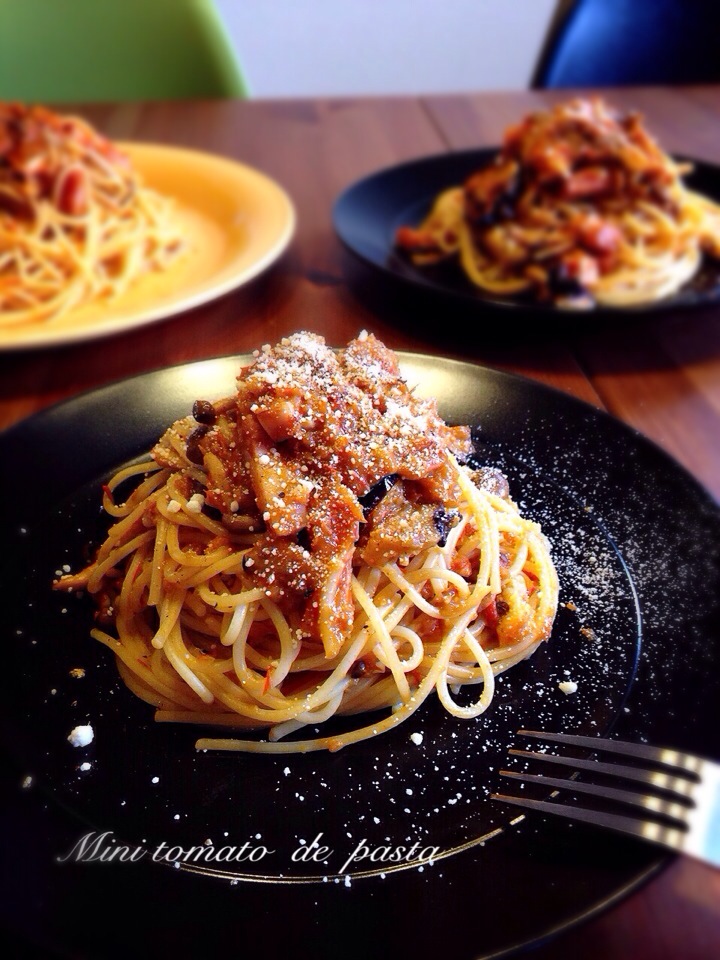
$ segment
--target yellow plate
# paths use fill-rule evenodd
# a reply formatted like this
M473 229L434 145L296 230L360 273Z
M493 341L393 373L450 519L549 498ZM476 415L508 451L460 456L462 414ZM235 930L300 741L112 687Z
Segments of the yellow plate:
M190 248L166 272L144 275L117 299L93 302L76 308L63 316L25 326L3 328L0 314L0 349L43 347L99 338L161 320L210 301L250 281L280 257L291 240L295 227L295 210L289 197L279 185L257 170L223 157L192 150L151 144L118 144L130 157L144 184L175 200L181 224Z

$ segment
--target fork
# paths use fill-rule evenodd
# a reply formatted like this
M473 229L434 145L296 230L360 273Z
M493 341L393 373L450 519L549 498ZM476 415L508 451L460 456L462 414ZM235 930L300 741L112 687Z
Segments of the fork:
M633 761L633 765L511 748L508 752L513 756L571 768L574 772L570 778L559 778L511 770L500 770L501 776L554 789L547 801L496 793L490 796L495 800L620 831L683 853L720 868L720 764L688 753L648 745L591 737L519 729L518 735L575 747L589 748L595 752L610 753ZM607 801L634 809L633 815L575 805L557 799L559 790L601 798L604 807L608 806ZM652 793L578 779L583 773L642 783Z

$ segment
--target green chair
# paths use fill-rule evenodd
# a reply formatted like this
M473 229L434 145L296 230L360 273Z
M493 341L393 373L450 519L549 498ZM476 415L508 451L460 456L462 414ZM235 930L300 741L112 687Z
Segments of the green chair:
M0 99L49 104L88 102L207 98L236 98L248 96L246 84L221 20L211 0L0 0Z

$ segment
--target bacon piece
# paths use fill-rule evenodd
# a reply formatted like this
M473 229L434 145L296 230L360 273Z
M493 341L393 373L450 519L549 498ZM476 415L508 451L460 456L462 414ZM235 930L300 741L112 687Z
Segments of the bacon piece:
M580 244L591 252L599 254L611 254L616 251L622 240L622 236L619 228L597 216L590 216L579 222L578 237Z
M64 574L53 582L53 589L71 591L81 591L86 589L89 579L94 571L94 563L79 571L73 574Z
M580 199L590 197L595 197L608 191L612 183L611 171L601 167L585 167L571 174L566 180L563 186L563 195L570 199Z
M471 472L471 477L476 486L488 492L504 499L508 499L510 492L509 487L509 483L505 475L497 468L487 466L483 466Z
M275 446L255 415L249 411L237 421L243 448L248 453L249 475L257 507L266 524L278 536L288 536L298 533L307 523L306 507L312 490L312 483L299 476L288 453Z
M246 555L244 568L251 580L293 613L298 629L322 642L327 657L335 656L347 635L354 618L354 607L351 589L352 559L363 514L355 496L333 476L324 480L313 492L306 514L307 525L303 529L307 547L280 535L272 525Z
M274 441L280 442L294 436L297 430L300 419L301 398L297 390L282 390L265 405L254 411L257 419L264 430Z
M162 467L173 469L181 469L186 466L186 459L183 453L184 447L188 437L197 424L192 415L174 422L164 433L152 449L151 454L154 460Z
M67 168L61 171L56 181L54 197L55 204L61 212L73 216L79 216L87 212L89 208L89 186L86 172L82 167L76 166Z
M334 477L329 477L315 493L309 511L310 552L316 556L322 575L318 590L306 607L306 620L313 620L327 656L332 657L337 653L348 634L354 620L354 606L351 588L352 560L363 514L357 499L352 492Z
M396 231L395 242L399 248L410 252L417 253L436 254L440 255L442 251L432 233L427 230L418 229L406 226L402 226Z
M441 534L435 522L436 504L415 504L407 500L403 483L397 482L377 507L369 514L367 537L364 545L359 552L359 558L369 565L380 566L394 562L401 557L413 555L438 543Z

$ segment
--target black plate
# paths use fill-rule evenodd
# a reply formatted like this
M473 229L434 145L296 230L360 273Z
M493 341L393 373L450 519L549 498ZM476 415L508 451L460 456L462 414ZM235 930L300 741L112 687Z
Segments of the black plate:
M148 954L202 957L235 943L237 956L430 956L440 941L449 960L495 956L542 939L608 906L667 861L658 849L593 830L527 817L488 798L520 726L647 739L720 757L720 731L713 715L719 692L718 647L720 510L694 480L655 446L602 412L532 381L463 363L404 353L401 358L407 379L438 399L446 420L476 426L479 456L506 471L520 508L540 521L553 543L562 586L560 610L552 639L531 659L501 677L491 709L473 723L449 718L434 700L390 734L329 754L274 757L195 753L196 729L154 723L151 709L123 688L107 650L88 637L91 613L86 599L50 592L50 582L62 565L79 566L87 543L103 534L98 485L118 466L144 453L172 420L188 412L194 399L232 393L240 358L223 358L150 373L89 393L41 413L0 436L3 571L0 616L5 654L2 743L5 754L3 920L17 938L42 943L70 956L125 957L141 943ZM135 862L76 862L82 836L108 832ZM353 851L411 848L439 848L431 865L365 859L342 866ZM198 862L192 869L151 862L151 854L179 847L199 858L206 840L232 860ZM75 725L91 722L95 740L85 748L70 747L66 736ZM303 859L297 851L314 840L333 851L321 862ZM566 697L557 686L568 677L579 683L577 693Z
M366 264L381 271L386 276L417 288L490 310L510 310L542 314L546 318L565 318L577 312L521 298L504 298L478 289L466 277L456 262L420 268L393 245L397 227L404 225L417 226L429 211L437 195L446 188L461 184L471 174L492 161L500 148L494 147L431 156L381 170L349 186L334 203L333 216L335 230L346 247ZM624 307L594 307L592 316L614 317L630 315L644 315L672 309L706 306L720 301L720 261L706 259L697 275L675 294L649 304ZM720 168L708 163L688 158L676 159L693 164L693 172L684 179L688 187L720 202Z

